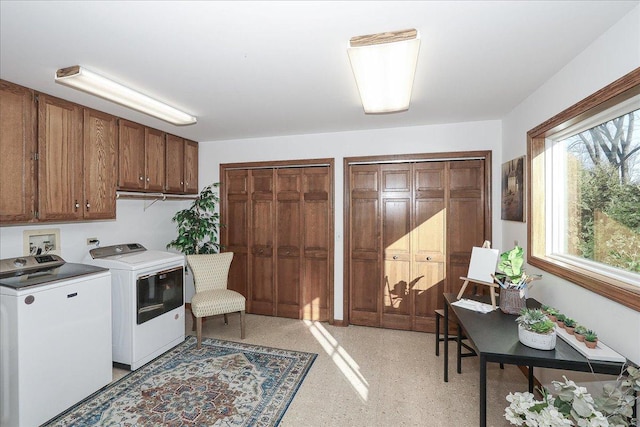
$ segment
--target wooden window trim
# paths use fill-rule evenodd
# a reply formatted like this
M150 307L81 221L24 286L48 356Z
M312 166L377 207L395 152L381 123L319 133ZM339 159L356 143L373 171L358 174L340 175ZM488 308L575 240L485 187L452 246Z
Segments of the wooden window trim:
M629 73L529 131L527 135L527 149L528 211L527 232L528 239L527 250L527 262L531 265L558 276L632 309L640 312L640 288L619 280L559 261L546 256L545 209L545 165L544 155L546 138L575 124L599 113L640 93L640 67Z

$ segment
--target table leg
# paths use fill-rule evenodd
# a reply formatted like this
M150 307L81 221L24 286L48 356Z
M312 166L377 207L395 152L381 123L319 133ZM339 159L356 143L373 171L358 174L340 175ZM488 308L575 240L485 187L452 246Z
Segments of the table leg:
M462 344L462 337L461 339L462 331L461 327L458 323L457 330L457 341L456 339L457 345L457 373L461 375L461 370L462 350L461 352Z
M480 418L479 423L480 427L486 427L486 413L487 409L486 404L486 367L487 363L486 358L483 354L480 354L480 402L479 400L480 408Z
M528 379L529 392L532 393L533 393L534 389L534 379L533 366L529 366Z
M448 382L448 349L449 339L448 335L449 315L449 310L447 301L445 299L444 304L444 358L443 356L444 362L444 382Z

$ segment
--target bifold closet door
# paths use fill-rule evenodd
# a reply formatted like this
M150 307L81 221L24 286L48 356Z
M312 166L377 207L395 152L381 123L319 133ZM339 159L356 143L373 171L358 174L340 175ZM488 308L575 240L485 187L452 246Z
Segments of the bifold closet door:
M331 194L332 179L329 166L303 167L251 169L232 169L225 171L222 212L225 225L222 231L222 242L226 250L235 253L229 276L229 287L247 296L247 309L249 313L325 321L330 317L329 289L331 266L332 211Z
M434 311L442 305L442 293L458 291L460 284L459 276L465 276L472 246L481 244L485 236L484 193L484 162L480 160L380 164L355 164L349 166L350 188L349 211L349 314L351 323L360 325L434 332L435 328Z

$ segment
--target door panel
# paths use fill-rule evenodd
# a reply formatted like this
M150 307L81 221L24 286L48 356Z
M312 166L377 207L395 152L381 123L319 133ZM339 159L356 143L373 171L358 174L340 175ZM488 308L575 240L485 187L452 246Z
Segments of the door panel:
M293 169L280 169L276 171L277 205L277 224L276 237L277 243L276 316L300 319L300 304L301 246L300 242L301 238L301 181L302 171L298 168Z
M257 314L275 315L274 294L274 269L273 265L274 229L273 170L256 170L250 172L252 206L251 219L251 267L252 272L250 284L251 289L250 296L250 312Z
M228 288L237 291L246 297L250 302L248 285L250 274L248 234L249 226L249 175L247 170L231 170L225 172L221 199L227 203L222 203L221 210L225 226L221 228L221 240L225 251L233 252L234 256L230 269L228 283Z

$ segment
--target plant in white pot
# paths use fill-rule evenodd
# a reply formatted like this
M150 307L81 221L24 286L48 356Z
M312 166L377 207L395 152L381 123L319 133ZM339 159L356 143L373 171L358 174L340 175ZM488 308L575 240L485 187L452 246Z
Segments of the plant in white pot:
M518 327L518 335L521 343L529 347L542 350L551 350L555 348L556 342L556 338L555 323L548 318L542 310L538 309L523 308L521 314L516 320Z

